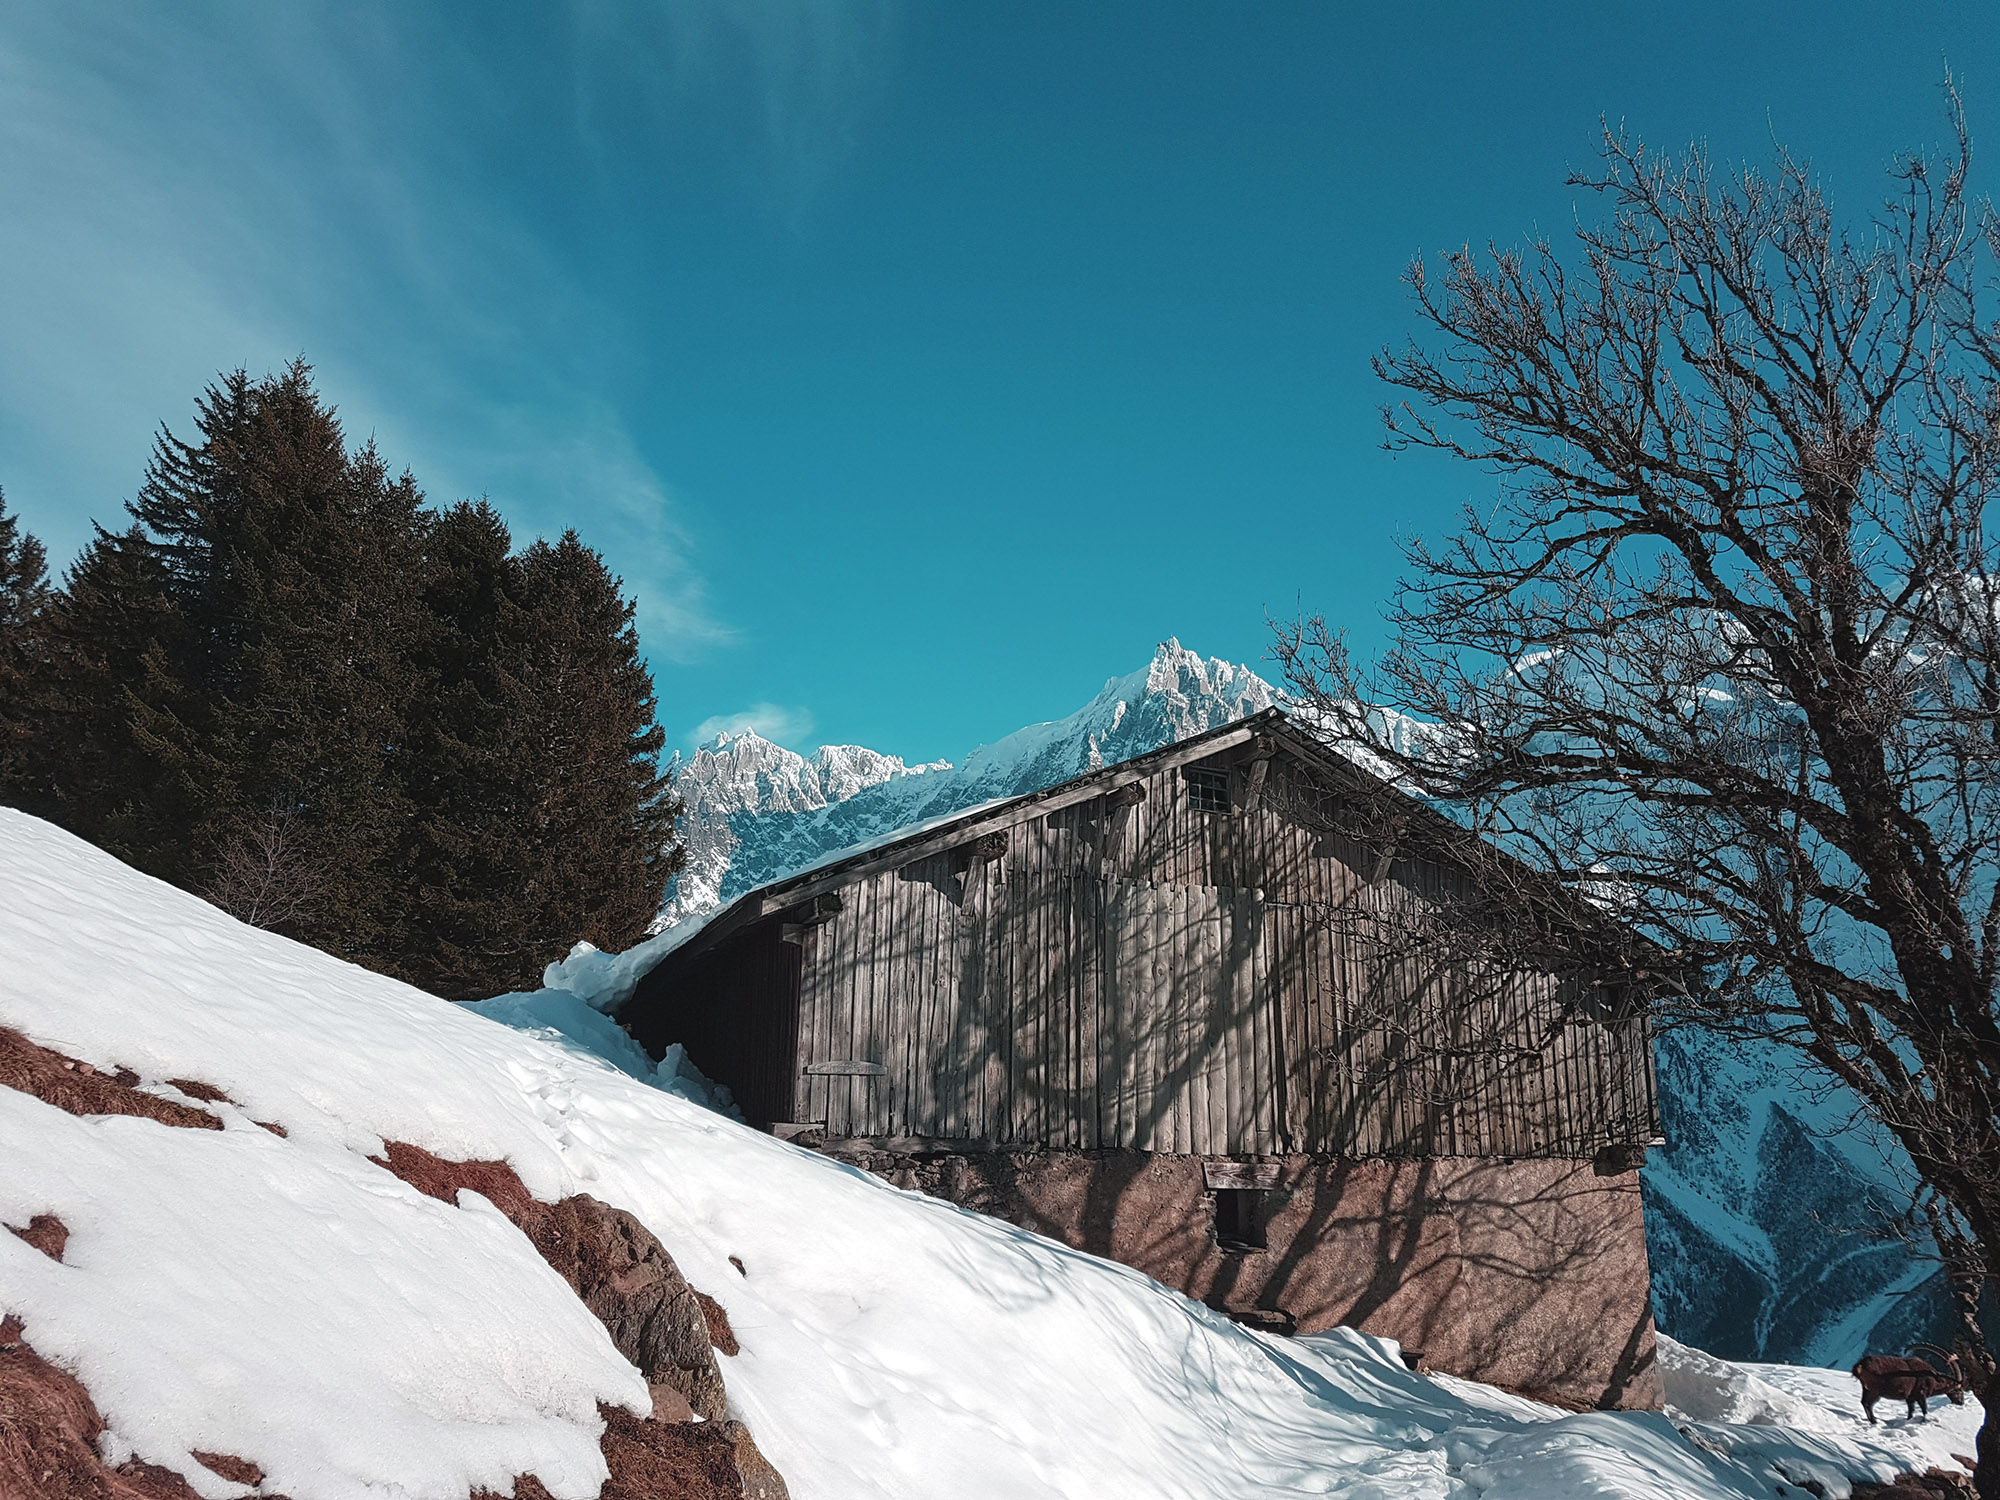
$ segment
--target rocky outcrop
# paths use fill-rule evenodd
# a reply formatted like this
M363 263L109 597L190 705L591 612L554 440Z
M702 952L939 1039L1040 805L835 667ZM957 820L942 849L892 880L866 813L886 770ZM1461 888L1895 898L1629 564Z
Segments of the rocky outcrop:
M603 1451L612 1476L599 1500L712 1500L784 1500L785 1486L740 1422L726 1420L726 1396L714 1349L737 1353L736 1339L720 1306L691 1288L657 1238L633 1215L584 1194L548 1203L535 1200L505 1161L449 1161L408 1143L390 1142L377 1162L423 1193L454 1204L461 1189L481 1193L514 1222L605 1326L615 1346L642 1372L654 1392L653 1414L644 1418L606 1406ZM516 1483L515 1500L528 1500L546 1492L529 1475Z
M1852 1490L1852 1500L1973 1500L1976 1493L1972 1480L1967 1474L1932 1468L1923 1474L1905 1473L1884 1486L1862 1481L1855 1483Z

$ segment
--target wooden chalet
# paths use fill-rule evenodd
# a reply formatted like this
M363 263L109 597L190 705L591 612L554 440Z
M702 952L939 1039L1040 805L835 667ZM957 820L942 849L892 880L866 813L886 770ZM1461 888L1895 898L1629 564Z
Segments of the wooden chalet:
M1489 848L1467 860L1468 835L1271 711L1054 787L917 827L735 899L645 975L619 1019L657 1055L673 1041L734 1094L749 1121L919 1188L1125 1261L1248 1323L1302 1332L1346 1322L1400 1339L1409 1358L1576 1404L1657 1405L1638 1167L1659 1129L1650 1043L1631 936ZM1563 955L1527 964L1496 954Z

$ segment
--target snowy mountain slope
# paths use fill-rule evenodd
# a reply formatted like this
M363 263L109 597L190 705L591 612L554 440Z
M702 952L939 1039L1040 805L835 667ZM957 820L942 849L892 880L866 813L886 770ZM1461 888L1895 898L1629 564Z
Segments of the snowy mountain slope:
M1656 1317L1670 1333L1733 1359L1772 1359L1845 1368L1866 1351L1903 1349L1915 1340L1948 1337L1950 1316L1934 1264L1889 1231L1908 1205L1908 1164L1894 1144L1859 1117L1851 1096L1810 1076L1787 1054L1694 1031L1674 1031L1656 1041L1666 1149L1653 1152L1644 1176Z
M1027 727L971 752L959 766L941 762L911 767L894 757L851 746L822 746L810 760L747 731L702 747L676 769L676 786L687 807L680 826L689 855L655 930L701 915L745 890L754 889L845 847L992 799L1041 790L1101 765L1115 763L1272 706L1278 695L1250 669L1199 656L1169 639L1145 668L1109 682L1089 704L1063 719Z
M1927 1466L1970 1444L1964 1413L1866 1431L1839 1383L1804 1384L1805 1431L1631 1413L1567 1415L1465 1381L1429 1380L1405 1369L1392 1346L1345 1331L1290 1342L1237 1327L1139 1275L764 1137L609 1065L241 924L44 824L0 809L0 1021L105 1071L124 1066L166 1096L175 1077L222 1088L221 1131L171 1129L144 1119L72 1115L0 1088L0 1222L57 1213L72 1231L61 1260L0 1234L0 1310L20 1316L25 1340L79 1377L111 1422L104 1447L176 1469L208 1500L247 1493L191 1460L196 1449L240 1455L294 1500L403 1496L453 1500L533 1471L563 1500L596 1492L596 1403L639 1404L645 1387L519 1235L476 1193L451 1206L422 1197L365 1159L393 1138L454 1158L506 1159L539 1197L586 1191L641 1218L694 1284L723 1303L743 1347L723 1364L729 1396L800 1499L943 1496L1160 1500L1299 1495L1455 1500L1624 1495L1646 1500L1767 1497L1782 1474L1844 1496L1845 1478Z
M1894 1150L1855 1128L1839 1096L1814 1097L1781 1059L1690 1033L1662 1039L1660 1059L1668 1148L1654 1152L1647 1173L1656 1311L1668 1333L1736 1357L1807 1361L1845 1367L1869 1348L1900 1347L1934 1329L1941 1311L1929 1269L1876 1232L1902 1202ZM823 747L811 761L749 733L702 749L679 772L691 862L661 919L663 928L713 910L720 902L870 838L992 798L1034 791L1261 710L1281 696L1249 668L1202 657L1169 639L1143 669L1113 680L1088 705L1063 719L1029 727L968 755L962 765L915 766L853 747ZM587 955L556 971L555 984L585 987L613 982L610 965Z

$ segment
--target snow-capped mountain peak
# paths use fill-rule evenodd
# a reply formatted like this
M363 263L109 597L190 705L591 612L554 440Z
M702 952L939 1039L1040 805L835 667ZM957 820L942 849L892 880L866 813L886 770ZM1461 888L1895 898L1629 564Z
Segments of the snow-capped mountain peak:
M1192 652L1170 637L1143 668L1110 680L1090 702L1064 718L1031 725L970 752L960 766L944 761L909 766L901 758L856 745L822 746L809 758L747 731L718 737L675 766L676 783L686 807L680 826L688 857L655 930L709 911L743 891L756 888L839 848L989 799L1038 790L1250 715L1279 701L1274 689L1249 668Z

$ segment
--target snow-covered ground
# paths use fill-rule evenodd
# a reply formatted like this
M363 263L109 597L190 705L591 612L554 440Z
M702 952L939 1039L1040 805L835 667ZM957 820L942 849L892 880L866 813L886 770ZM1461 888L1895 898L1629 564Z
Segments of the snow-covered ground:
M690 1281L726 1306L743 1352L721 1361L731 1402L801 1500L841 1497L1504 1497L1764 1497L1808 1478L1843 1496L1848 1474L1882 1478L1971 1450L1972 1412L1941 1408L1926 1422L1863 1427L1845 1374L1716 1365L1669 1346L1669 1388L1688 1414L1559 1413L1469 1382L1411 1374L1390 1345L1345 1331L1290 1341L1239 1328L1140 1275L759 1135L685 1097L691 1076L628 1054L589 1008L542 996L511 997L480 1015L241 924L40 822L0 809L0 1022L101 1069L131 1068L149 1089L186 1100L166 1079L198 1080L226 1091L223 1131L177 1130L133 1117L77 1117L0 1088L0 1222L56 1213L72 1231L61 1262L0 1233L0 1310L20 1315L31 1346L79 1376L108 1419L107 1450L173 1467L212 1500L248 1493L190 1460L195 1449L247 1458L292 1500L462 1496L532 1470L563 1500L592 1495L602 1478L597 1402L645 1408L646 1385L520 1233L475 1194L452 1207L422 1196L365 1159L395 1139L453 1158L506 1158L538 1197L587 1192L636 1214L664 1243Z

